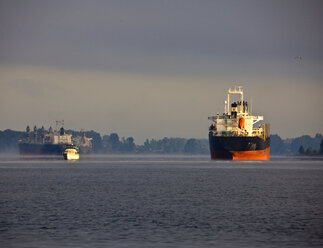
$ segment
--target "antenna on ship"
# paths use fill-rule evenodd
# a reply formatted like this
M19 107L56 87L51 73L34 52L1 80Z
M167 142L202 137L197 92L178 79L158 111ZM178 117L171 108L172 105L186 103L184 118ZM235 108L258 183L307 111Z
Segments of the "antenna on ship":
M243 93L242 86L238 86L238 91L241 92L241 102L243 105Z
M234 86L234 88L233 89L229 88L227 96L227 100L225 104L226 107L225 107L229 113L230 108L230 94L240 94L240 107L238 107L239 114L240 113L244 112L243 96L243 93L242 86Z
M27 136L27 141L30 142L30 128L28 124L26 128Z
M225 114L229 113L228 112L228 110L227 103L228 103L226 99L224 103L225 103L224 107L225 105Z
M56 126L55 131L58 132L59 126L63 127L64 125L64 120L56 120Z

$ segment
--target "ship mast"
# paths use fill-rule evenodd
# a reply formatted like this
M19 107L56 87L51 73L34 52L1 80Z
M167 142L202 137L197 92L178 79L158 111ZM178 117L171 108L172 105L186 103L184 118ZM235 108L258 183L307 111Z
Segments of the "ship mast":
M64 125L64 120L56 120L56 125L55 132L58 133L59 127L63 127Z
M238 86L237 88L236 85L234 89L229 88L228 90L227 97L227 105L225 109L225 113L228 114L229 114L230 108L230 94L240 94L240 98L242 106L243 106L243 93L242 86ZM243 112L243 108L240 108L240 113Z

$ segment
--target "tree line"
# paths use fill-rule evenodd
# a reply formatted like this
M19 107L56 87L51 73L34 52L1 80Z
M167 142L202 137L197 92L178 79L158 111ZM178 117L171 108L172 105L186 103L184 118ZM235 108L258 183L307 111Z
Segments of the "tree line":
M323 138L322 134L317 134L313 137L306 135L290 139L286 139L284 140L276 134L275 135L271 135L271 154L283 155L286 154L297 154L308 155L323 154Z
M101 136L99 133L92 130L88 131L80 132L72 130L64 130L68 134L72 134L73 137L80 136L84 133L88 138L92 138L92 153L112 154L125 153L149 153L170 154L168 153L177 154L183 153L192 154L208 154L208 141L204 139L165 138L159 140L153 139L147 139L142 146L137 144L136 145L133 137L126 137L128 138L121 137L121 139L117 133L112 133L108 135ZM0 153L18 153L18 139L27 139L27 133L25 132L15 131L8 129L0 132ZM41 132L39 128L36 133Z
M72 130L66 130L66 133L72 134L74 137L79 136L85 133L86 137L92 138L92 153L113 154L118 153L159 154L209 154L209 150L208 139L196 139L176 138L146 139L143 145L136 144L133 137L121 137L116 133L112 133L108 135L101 136L98 132L92 130L90 131L81 132ZM275 155L298 154L306 154L310 155L315 154L323 154L323 138L322 134L317 134L313 137L306 135L291 139L282 139L278 134L273 134L271 137L271 154ZM18 153L18 145L17 141L20 139L26 139L27 135L26 132L16 131L8 129L0 132L0 153Z

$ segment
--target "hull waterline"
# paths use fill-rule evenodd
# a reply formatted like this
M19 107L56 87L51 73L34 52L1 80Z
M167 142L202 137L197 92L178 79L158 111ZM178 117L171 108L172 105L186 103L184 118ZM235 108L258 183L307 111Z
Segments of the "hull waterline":
M270 149L269 147L263 150L251 151L221 151L211 150L211 159L214 160L260 160L265 161L270 160Z

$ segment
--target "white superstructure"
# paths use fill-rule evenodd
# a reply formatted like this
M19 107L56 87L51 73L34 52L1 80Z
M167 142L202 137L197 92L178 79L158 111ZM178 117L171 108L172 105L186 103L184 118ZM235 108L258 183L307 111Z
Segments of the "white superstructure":
M263 116L254 116L250 114L248 103L244 100L243 95L243 91L241 86L229 89L227 93L227 99L225 102L224 112L223 115L210 116L208 119L214 122L210 127L210 132L212 132L214 136L257 136L268 137L270 132L269 128L269 124L261 124L258 128L254 128L254 124L258 123L258 122L263 120ZM230 95L239 95L239 101L233 102L230 106Z
M53 128L50 128L49 133L45 135L45 142L43 143L52 144L62 144L71 145L73 144L72 135L73 134L66 134L64 129L63 127L64 123L63 119L62 121L56 121L56 127L54 132L52 129ZM61 127L58 132L58 128L60 125Z
M92 149L92 138L90 138L86 137L85 133L83 132L82 136L78 136L73 138L73 143L79 148L81 153L90 153Z

